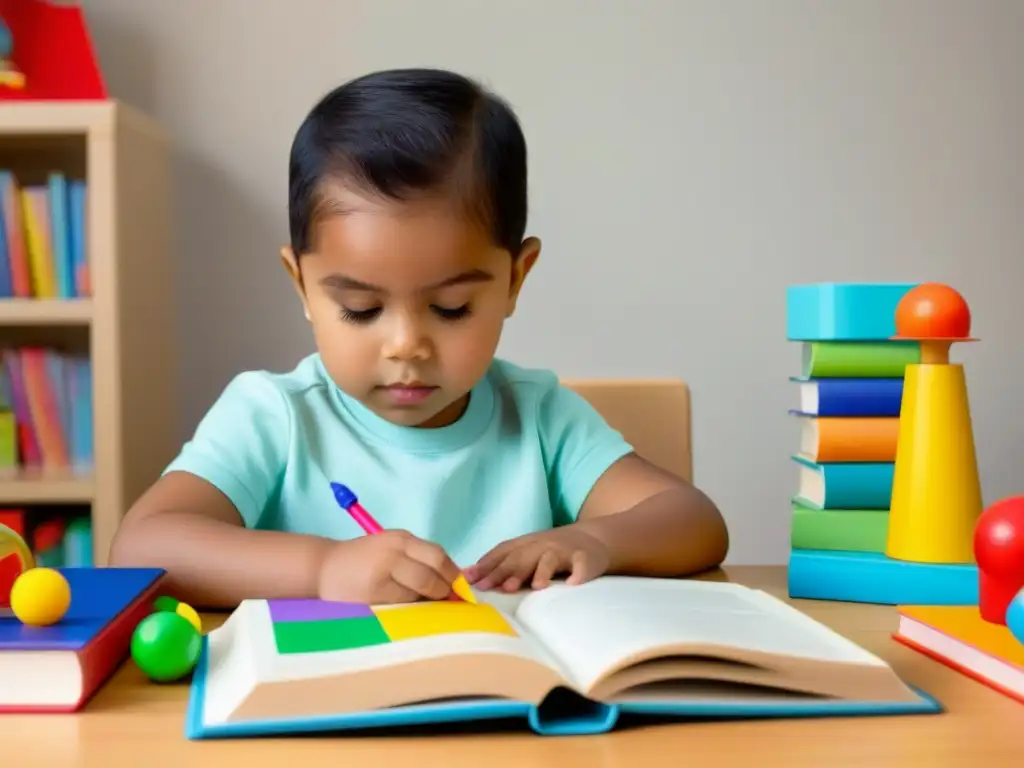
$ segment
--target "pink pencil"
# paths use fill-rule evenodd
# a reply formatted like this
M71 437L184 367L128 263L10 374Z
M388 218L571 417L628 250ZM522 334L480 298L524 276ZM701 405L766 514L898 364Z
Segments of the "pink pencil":
M360 526L369 536L383 532L382 527L359 502L354 492L346 486L332 481L331 486L337 502ZM475 604L477 602L470 586L461 573L452 585L453 592L467 602Z

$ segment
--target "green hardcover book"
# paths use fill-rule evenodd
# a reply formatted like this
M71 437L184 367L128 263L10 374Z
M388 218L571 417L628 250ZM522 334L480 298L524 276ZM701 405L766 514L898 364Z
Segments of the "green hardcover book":
M878 342L808 342L803 345L802 378L903 378L907 364L919 364L921 358L920 345L916 342L899 342L882 341Z
M817 510L794 501L792 505L791 549L831 550L865 552L884 554L886 543L889 512L885 510L866 510L853 509Z

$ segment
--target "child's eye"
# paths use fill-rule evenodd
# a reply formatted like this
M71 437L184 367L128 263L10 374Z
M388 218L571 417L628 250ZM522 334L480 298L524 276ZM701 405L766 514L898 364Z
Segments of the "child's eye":
M432 305L432 309L437 315L443 319L452 321L462 319L469 316L471 311L468 303L459 307L453 308L447 308L436 305Z
M375 319L381 312L381 308L374 308L363 310L354 310L343 307L341 313L344 320L354 323L368 323Z

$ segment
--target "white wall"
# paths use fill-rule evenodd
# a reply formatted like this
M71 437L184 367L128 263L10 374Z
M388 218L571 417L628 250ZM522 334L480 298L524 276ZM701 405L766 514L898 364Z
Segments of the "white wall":
M772 0L429 0L263 0L85 0L87 17L112 94L151 112L167 126L176 144L185 437L228 379L244 367L288 368L311 349L311 337L276 256L286 237L286 165L289 142L306 109L328 88L369 69L438 64L480 77L510 99L523 120L531 147L532 231L545 241L544 253L500 352L525 365L551 366L566 376L680 376L694 387L696 479L722 505L733 531L732 563L785 563L796 432L785 411L795 400L787 377L796 370L797 350L784 339L784 288L790 283L828 280L937 280L955 284L970 301L981 343L957 350L968 371L985 500L1024 491L1024 420L1020 409L1024 270L1024 88L1024 4L1009 0Z

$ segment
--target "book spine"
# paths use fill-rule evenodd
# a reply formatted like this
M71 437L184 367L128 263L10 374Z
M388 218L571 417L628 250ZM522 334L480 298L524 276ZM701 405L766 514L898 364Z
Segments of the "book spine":
M803 375L808 378L903 378L907 364L920 363L920 345L915 342L806 342L804 348Z
M74 267L71 249L68 184L64 174L56 172L49 174L48 185L48 201L50 216L49 238L51 245L48 257L52 262L55 279L55 292L58 298L71 298L75 297L74 278Z
M804 417L813 419L816 425L817 445L812 447L814 459L819 463L890 462L895 462L899 422L899 417Z
M820 475L824 486L822 509L889 509L892 492L895 465L891 462L863 463L816 463L797 456L795 461Z
M817 392L818 407L817 415L824 417L898 417L900 413L903 387L903 377L897 378L853 378L821 379L814 382Z
M7 246L9 267L11 274L13 296L20 298L29 298L33 294L25 238L21 191L15 176L11 171L0 171L0 196L2 196L2 215L4 223L4 234Z
M830 510L816 510L794 501L792 509L791 543L792 549L851 551L883 553L886 543L888 520L888 510L856 510L852 509Z

